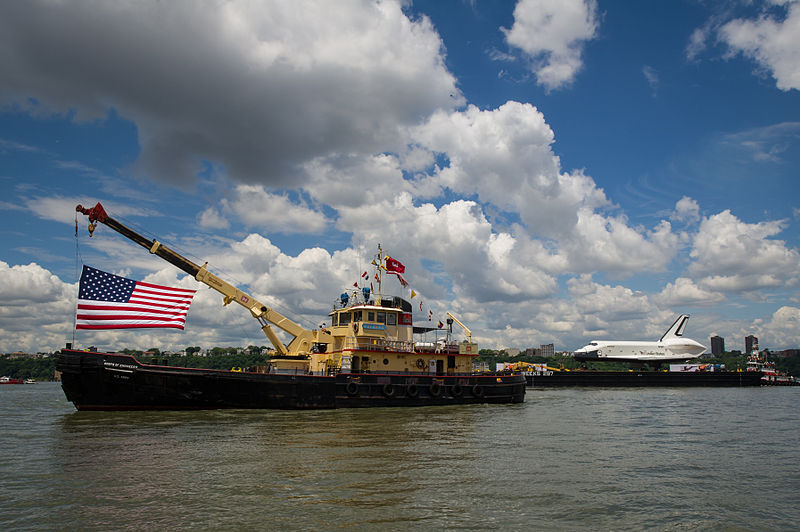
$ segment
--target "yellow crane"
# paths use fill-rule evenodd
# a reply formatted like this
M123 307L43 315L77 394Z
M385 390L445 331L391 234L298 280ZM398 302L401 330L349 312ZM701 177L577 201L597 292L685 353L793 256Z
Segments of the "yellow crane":
M258 300L208 271L206 263L201 267L157 241L148 239L109 216L99 202L94 207L87 209L78 204L76 211L88 216L90 224L90 235L98 222L102 223L172 264L223 295L223 305L227 305L234 301L249 310L253 317L257 319L263 331L278 352L280 356L293 356L309 353L316 344L330 344L334 340L328 332L305 329L281 314L265 305ZM286 332L293 338L288 345L284 345L273 329L271 324Z
M468 328L461 322L452 314L450 312L446 312L447 316L460 326L463 328L467 337L467 341L472 344L471 332L469 328Z

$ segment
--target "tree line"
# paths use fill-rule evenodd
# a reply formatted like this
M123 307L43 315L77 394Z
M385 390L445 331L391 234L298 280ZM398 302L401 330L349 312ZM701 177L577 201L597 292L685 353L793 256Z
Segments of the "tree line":
M199 356L200 347L191 347L186 349L187 355L163 354L157 349L151 349L146 352L126 349L120 352L133 356L142 363L196 368L229 370L233 368L245 368L264 365L270 356L262 354L266 348L255 346L248 346L248 348L216 347L209 350L209 356ZM553 367L569 369L577 369L583 366L588 369L627 370L629 365L621 363L589 362L584 364L574 360L570 354L556 355L552 357L530 356L521 355L512 357L503 351L498 352L482 348L476 361L489 363L493 370L493 364L501 362L525 362L543 364ZM20 379L34 378L38 381L54 381L55 362L53 356L42 358L10 358L0 355L0 375ZM696 363L724 364L728 371L744 370L747 364L747 356L736 351L725 353L717 357L696 359ZM800 377L800 356L776 357L767 355L769 360L775 362L776 369L796 377Z

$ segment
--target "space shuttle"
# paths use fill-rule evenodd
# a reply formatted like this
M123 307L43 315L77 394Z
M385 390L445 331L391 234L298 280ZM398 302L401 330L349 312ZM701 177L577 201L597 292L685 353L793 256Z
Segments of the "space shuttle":
M632 341L596 340L574 352L574 358L579 361L629 362L636 364L654 363L656 365L667 362L678 362L697 357L706 351L706 347L691 339L682 337L689 318L689 314L682 314L678 318L662 337L659 341L651 342Z

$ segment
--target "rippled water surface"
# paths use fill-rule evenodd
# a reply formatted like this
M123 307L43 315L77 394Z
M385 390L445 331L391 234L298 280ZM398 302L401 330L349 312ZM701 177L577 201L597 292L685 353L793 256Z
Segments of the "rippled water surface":
M0 447L3 457L0 479L0 528L4 530L204 530L579 530L794 530L800 528L800 387L788 388L528 390L524 405L476 406L293 412L259 411L77 413L56 383L0 386Z

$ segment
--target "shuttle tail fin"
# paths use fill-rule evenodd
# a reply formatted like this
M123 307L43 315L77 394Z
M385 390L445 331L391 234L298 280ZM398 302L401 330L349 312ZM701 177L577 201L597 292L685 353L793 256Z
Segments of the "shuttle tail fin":
M660 341L664 341L666 339L680 337L682 336L687 323L690 316L687 314L681 314L673 324L661 338Z

